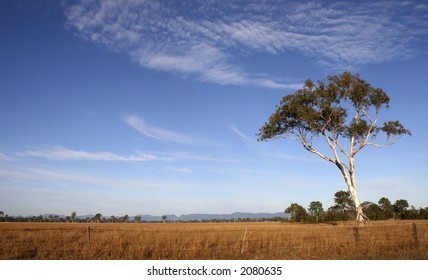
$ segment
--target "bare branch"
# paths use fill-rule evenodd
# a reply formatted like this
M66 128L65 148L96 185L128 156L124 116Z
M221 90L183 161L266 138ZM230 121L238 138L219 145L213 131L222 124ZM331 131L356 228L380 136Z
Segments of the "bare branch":
M337 137L334 140L335 144L339 147L340 150L348 159L350 156L347 152L342 146L339 141Z
M361 149L367 145L368 145L369 142L368 142L371 136L379 117L379 110L376 110L376 117L374 121L373 122L367 113L366 110L362 109L361 109L362 111L369 121L370 122L370 126L367 132L367 134L364 140L356 150L353 149L354 147L351 148L351 157L354 157ZM372 146L375 143L371 143Z
M335 160L323 154L315 148L312 145L312 144L307 141L307 139L302 136L300 140L305 149L312 153L316 154L317 155L323 159L330 162L335 163Z
M349 172L349 167L344 163L341 160L337 152L336 146L335 144L337 141L332 141L325 131L324 130L323 134L335 157L335 160L332 162L336 165L341 169L339 166L340 165L347 169ZM337 140L337 138L335 139Z

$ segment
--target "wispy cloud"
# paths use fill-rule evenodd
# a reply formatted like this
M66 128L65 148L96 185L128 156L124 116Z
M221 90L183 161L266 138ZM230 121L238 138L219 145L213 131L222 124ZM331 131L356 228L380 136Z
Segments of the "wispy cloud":
M174 153L160 153L160 155L162 155L173 158L175 160L180 160L201 161L214 162L225 163L236 163L240 162L240 159L214 156L215 155L205 154L197 154L189 152L178 152Z
M271 153L273 152L264 152L260 154L260 155L264 157L278 159L290 161L298 161L310 163L320 163L324 162L320 159L315 157L310 156L312 155L306 156L298 156L276 151L278 152Z
M8 161L12 160L12 158L6 154L5 154L1 152L0 153L0 161Z
M192 169L185 167L167 167L166 170L177 173L181 173L185 174L192 173L193 171Z
M181 133L150 125L142 118L138 116L134 115L130 115L124 117L125 122L130 126L147 137L157 140L182 144L195 145L210 145L214 143L209 140Z
M125 156L116 154L109 152L90 152L82 150L73 150L65 148L61 146L47 146L40 148L26 151L16 154L21 157L30 157L43 158L51 160L80 160L103 161L112 161L135 162L142 162L147 161L158 160L159 158L153 155L149 154L143 154L141 153L134 155Z
M246 141L255 141L255 139L253 139L244 133L233 124L229 124L231 125L228 125L228 129L235 133L237 135L241 138Z
M321 65L328 65L333 68L347 68L369 63L375 63L400 59L405 59L414 55L413 42L422 38L427 34L428 21L426 5L410 1L332 1L324 2L302 1L247 1L243 2L205 1L145 1L90 0L65 3L65 13L68 26L74 29L86 39L118 52L127 54L142 67L196 77L202 81L220 84L247 85L278 89L298 89L302 84L290 84L280 78L264 73L248 73L242 65L236 65L236 56L262 52L273 54L284 53L290 50L299 52Z
M167 162L190 161L221 162L235 163L240 160L221 157L208 154L198 154L184 151L180 152L139 152L129 155L121 155L106 151L100 152L96 152L70 149L57 145L44 145L42 147L15 153L13 157L5 155L5 161L16 161L25 158L40 158L55 161L77 160L84 161L96 161L119 162L141 162L160 161ZM176 172L180 171L185 172L190 170L183 169L181 170L177 169Z
M167 186L158 182L154 182L138 180L120 179L114 179L104 178L78 173L72 173L64 171L50 169L48 170L40 168L31 168L21 167L19 168L3 167L0 170L0 176L5 179L16 181L49 182L66 182L85 186L86 185L121 189L128 188L162 188Z

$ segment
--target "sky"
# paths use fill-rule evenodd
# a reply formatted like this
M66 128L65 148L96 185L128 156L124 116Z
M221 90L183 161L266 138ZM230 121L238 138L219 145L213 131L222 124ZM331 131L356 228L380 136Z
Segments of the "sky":
M403 198L416 207L428 207L428 187L425 176L428 172L426 115L428 70L428 3L424 1L269 1L108 1L0 1L0 209L9 215L68 214L74 211L79 215L100 213L104 215L169 214L254 212L281 212L294 201L306 207L312 201L321 201L325 209L333 205L334 192L347 189L343 178L335 166L308 152L296 141L285 139L257 142L257 134L283 96L300 89L307 78L316 81L347 71L357 73L375 87L381 88L391 97L390 108L381 112L381 120L399 120L413 135L398 139L395 144L383 148L365 147L356 158L357 186L361 201L377 202L382 196L394 201Z

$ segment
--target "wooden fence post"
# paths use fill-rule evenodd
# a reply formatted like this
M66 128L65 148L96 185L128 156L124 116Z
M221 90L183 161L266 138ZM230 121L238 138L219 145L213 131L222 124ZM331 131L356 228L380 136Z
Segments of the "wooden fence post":
M412 223L413 235L413 239L416 246L420 245L419 244L418 236L417 232L417 228L416 223Z
M356 249L360 248L359 247L360 242L361 240L359 232L359 228L358 227L354 227L353 229L355 241L356 243Z
M243 254L244 250L245 243L248 227L249 226L246 226L243 239L241 249L241 254Z
M89 247L91 244L91 230L89 224L87 227L87 240Z

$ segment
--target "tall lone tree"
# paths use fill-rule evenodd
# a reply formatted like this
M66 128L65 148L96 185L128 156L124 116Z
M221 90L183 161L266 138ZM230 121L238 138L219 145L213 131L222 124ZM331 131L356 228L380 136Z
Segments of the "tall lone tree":
M302 88L293 94L284 96L276 110L260 130L259 135L259 141L265 141L272 138L286 138L299 141L306 150L333 164L339 169L352 196L357 212L356 220L362 224L367 217L363 213L362 206L358 197L355 167L355 157L364 147L369 146L381 147L393 144L400 135L411 135L410 131L403 126L399 121L387 121L382 124L378 123L380 111L389 107L390 98L382 89L373 87L367 82L361 79L358 74L347 72L342 74L329 76L326 81L320 81L316 84L308 79ZM315 146L313 140L317 137L321 137L328 146L329 154Z

